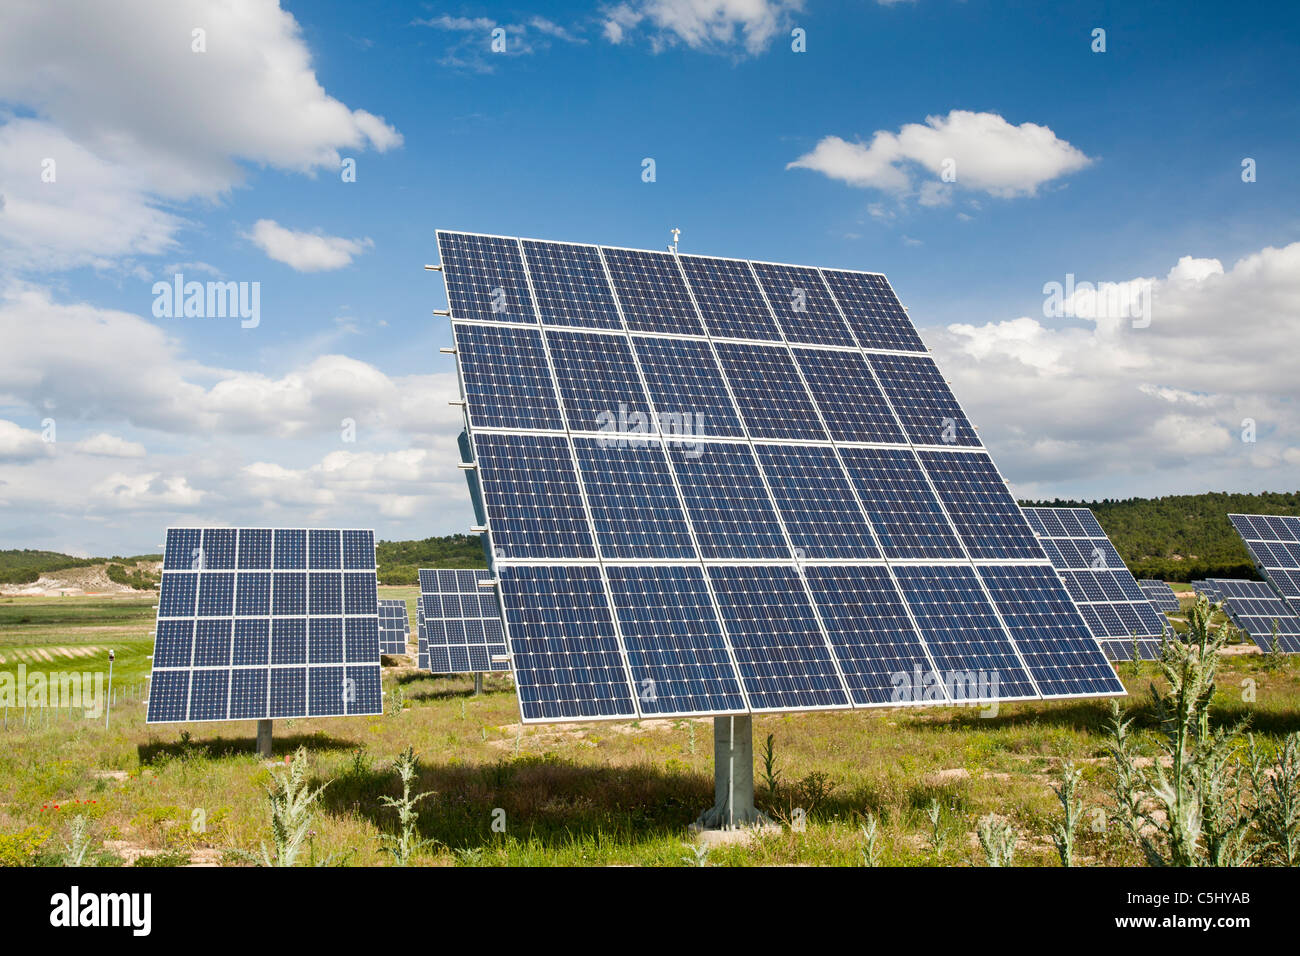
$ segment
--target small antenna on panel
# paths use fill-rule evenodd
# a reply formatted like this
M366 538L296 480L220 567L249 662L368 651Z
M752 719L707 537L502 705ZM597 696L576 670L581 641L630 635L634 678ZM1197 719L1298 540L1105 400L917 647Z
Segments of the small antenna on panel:
M678 242L681 231L679 228L674 228L670 230L673 237L673 243L668 248L668 252L677 253L678 249Z

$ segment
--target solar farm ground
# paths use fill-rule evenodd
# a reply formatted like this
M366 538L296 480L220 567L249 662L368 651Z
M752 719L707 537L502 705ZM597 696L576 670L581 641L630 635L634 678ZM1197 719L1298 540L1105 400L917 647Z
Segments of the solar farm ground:
M489 675L484 696L472 699L470 678L435 678L406 667L386 667L385 691L399 691L406 705L399 715L275 722L277 760L305 744L317 782L330 781L315 828L314 854L341 854L350 865L384 865L379 834L395 830L394 813L379 807L379 796L400 793L392 762L409 743L421 758L417 789L435 791L420 807L420 835L434 843L416 862L427 865L681 865L695 856L685 844L686 826L712 799L712 721L666 720L521 727L509 679ZM780 783L773 798L765 784L761 756L755 771L759 804L790 820L793 806L807 809L807 826L709 852L708 865L861 864L861 815L868 810L879 818L882 862L898 865L963 865L983 862L974 834L977 819L990 812L1003 815L1021 834L1017 865L1058 865L1048 835L1060 812L1051 786L1066 759L1084 769L1087 806L1109 806L1102 726L1109 704L1102 699L1004 705L989 718L974 709L879 710L756 717L756 754L771 733ZM100 863L237 863L231 850L255 850L269 835L263 784L271 780L267 764L253 755L253 723L145 726L143 702L119 697L110 726L63 712L8 712L0 737L0 864L52 860L75 814L91 816ZM148 668L154 597L0 599L0 671L102 669L107 646L116 648L115 684L137 687ZM1273 670L1258 652L1225 657L1213 717L1222 726L1249 714L1256 733L1274 741L1300 727L1300 666L1293 661ZM1079 839L1080 862L1109 865L1142 863L1113 827L1096 832L1084 824ZM1156 666L1122 664L1128 705L1149 744L1156 729L1146 692ZM943 849L935 852L926 809L935 800L943 807ZM380 597L404 597L412 613L416 588L380 588ZM1242 681L1255 682L1255 702L1242 702ZM505 833L492 831L493 812L504 809Z

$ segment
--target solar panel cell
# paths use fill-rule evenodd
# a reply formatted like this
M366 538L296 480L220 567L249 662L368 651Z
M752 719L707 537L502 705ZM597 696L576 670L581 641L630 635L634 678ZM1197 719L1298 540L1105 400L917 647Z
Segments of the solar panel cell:
M761 286L787 340L794 343L852 346L856 344L817 270L810 268L753 262Z
M519 246L516 240L492 237L438 232L438 241L451 312L454 317L499 322L531 323L536 322Z
M781 335L746 261L689 256L680 256L679 260L709 332L714 337L769 340L781 340Z
M545 325L609 328L617 329L622 327L597 246L523 240L522 245L538 313Z
M862 348L923 352L925 348L910 320L884 277L872 274L822 269L822 273L853 330Z

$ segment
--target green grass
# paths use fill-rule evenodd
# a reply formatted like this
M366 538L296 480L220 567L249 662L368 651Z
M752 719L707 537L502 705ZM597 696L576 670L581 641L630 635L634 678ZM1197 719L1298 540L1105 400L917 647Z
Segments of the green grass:
M413 790L435 792L419 806L419 836L433 845L414 859L416 865L685 865L686 826L713 800L711 722L691 722L670 719L519 728L516 698L506 677L489 676L485 695L472 699L470 677L434 678L407 668L386 668L385 689L400 686L408 708L401 714L367 718L276 721L276 759L303 745L310 751L314 783L327 781L312 850L318 858L341 853L349 864L383 865L391 861L378 838L397 829L396 816L378 797L401 795L393 761L410 744L420 759ZM993 718L968 708L894 709L755 717L756 747L772 733L782 788L774 799L759 795L767 812L790 819L822 772L831 786L802 833L788 828L747 845L714 848L707 865L859 865L863 813L879 819L879 849L885 865L965 865L983 862L974 834L978 819L991 812L1006 817L1021 834L1015 865L1057 866L1048 834L1060 808L1050 787L1065 759L1081 767L1086 808L1076 851L1081 864L1142 864L1113 828L1092 830L1092 808L1107 806L1102 728L1109 704L1102 699L1004 705ZM49 862L76 813L92 817L99 857L106 862L148 853L157 864L256 848L269 838L263 786L270 779L266 764L254 755L252 722L145 726L143 703L118 700L110 730L100 721L14 715L0 740L0 857ZM0 655L35 646L115 646L119 652L115 675L140 673L152 623L151 599L62 599L0 602ZM1300 665L1270 672L1254 654L1225 657L1214 708L1216 725L1250 715L1253 730L1271 744L1300 727ZM1155 727L1145 690L1156 669L1125 666L1120 673L1132 693L1126 703L1148 737ZM942 857L931 850L926 807L940 803L948 836ZM414 624L415 587L381 589L383 596L405 598ZM1244 681L1256 700L1243 702Z

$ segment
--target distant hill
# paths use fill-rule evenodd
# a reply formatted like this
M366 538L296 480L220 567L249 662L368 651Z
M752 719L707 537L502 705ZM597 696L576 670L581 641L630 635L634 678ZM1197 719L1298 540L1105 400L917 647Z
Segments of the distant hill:
M163 555L144 555L132 557L92 558L79 558L56 552L27 549L0 550L0 583L25 584L37 581L41 574L97 565L111 561L126 567L133 567L139 562L161 561Z
M487 564L480 538L476 535L457 534L411 541L380 541L375 544L379 583L391 585L410 585L418 583L418 569L423 568L485 568Z
M1258 578L1246 548L1226 517L1230 513L1244 513L1300 515L1300 492L1247 494L1212 493L1154 498L1106 499L1099 501L1042 500L1020 502L1028 506L1089 507L1135 576L1181 582L1204 577Z

